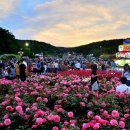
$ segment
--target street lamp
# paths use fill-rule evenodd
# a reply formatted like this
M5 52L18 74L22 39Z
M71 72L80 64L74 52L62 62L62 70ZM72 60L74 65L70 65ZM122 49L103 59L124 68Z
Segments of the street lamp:
M29 45L28 41L27 43L26 41L25 46L28 47Z
M27 43L26 41L25 45L28 50L29 50L29 57L30 55L30 49L28 41Z

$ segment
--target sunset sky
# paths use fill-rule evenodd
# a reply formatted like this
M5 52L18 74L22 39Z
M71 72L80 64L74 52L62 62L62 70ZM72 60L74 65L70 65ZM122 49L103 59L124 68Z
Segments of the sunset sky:
M15 37L19 39L36 40L46 42L56 46L72 47L86 44L97 41L112 39L125 38L130 37L130 0L0 0L0 27L7 29L13 33Z

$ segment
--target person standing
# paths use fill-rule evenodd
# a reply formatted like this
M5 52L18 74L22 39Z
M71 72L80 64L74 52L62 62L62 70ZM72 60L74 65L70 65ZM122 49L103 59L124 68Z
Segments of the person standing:
M47 70L47 66L45 62L43 67L44 69L43 70L43 74L46 74Z
M10 66L8 74L8 79L12 80L16 78L16 70L13 64L13 62Z
M23 61L22 59L20 66L19 64L20 74L20 78L22 82L23 80L23 83L26 79L26 66L23 62Z
M104 60L101 65L101 67L102 71L106 70L106 66Z
M80 70L81 66L80 62L78 61L75 65L76 70Z
M86 65L83 61L82 65L82 69L85 70L86 69Z
M0 78L3 78L4 77L3 72L3 65L1 60L0 63Z
M127 82L126 85L129 86L130 86L130 66L127 64L125 64L124 67L124 72L123 76L127 78Z
M91 78L91 89L94 90L98 90L98 88L99 90L98 83L97 79L99 75L97 75L97 65L95 64L94 63L92 67Z
M18 77L18 79L20 75L19 62L20 61L18 61L15 66L16 70L16 77Z
M57 61L54 63L54 73L58 73L58 71L59 65Z
M41 73L41 63L42 62L38 61L37 66L37 72L39 76Z
M116 63L113 61L111 61L111 69L114 70L115 70L116 66Z
M50 73L51 71L51 64L52 63L48 62L47 67L47 72Z

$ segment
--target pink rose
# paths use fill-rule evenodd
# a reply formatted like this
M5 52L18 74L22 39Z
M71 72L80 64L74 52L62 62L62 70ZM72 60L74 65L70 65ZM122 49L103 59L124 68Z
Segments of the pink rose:
M47 121L46 118L43 118L43 123L45 123Z
M57 126L55 126L51 129L54 130L59 130Z
M66 130L66 128L62 128L61 130Z
M117 118L119 117L119 112L117 110L113 110L111 113L112 117Z
M48 100L49 99L45 98L43 99L46 104L48 101Z
M73 123L71 124L70 125L70 126L75 127L75 124Z
M9 98L9 96L10 95L6 94L5 98Z
M95 130L100 128L100 123L96 123L95 125L94 123L93 129Z
M85 97L88 97L90 95L87 93L86 92Z
M41 110L39 110L35 113L38 115L43 116L45 115L45 112Z
M90 111L86 114L89 116L90 116L94 113L91 111Z
M34 111L36 111L38 109L37 106L33 106L32 109Z
M68 121L64 121L64 125L68 125L70 123Z
M118 124L117 120L113 119L110 121L111 126L117 126Z
M123 121L119 121L119 127L123 129L125 127L125 123Z
M41 125L43 123L43 119L41 118L37 118L36 121L37 125Z
M60 122L60 116L58 115L54 115L53 119L55 123L56 122Z
M102 102L104 103L101 103L101 105L103 108L106 107L106 103Z
M22 106L16 106L16 110L17 110L19 114L23 114Z
M36 101L39 102L43 101L42 100L42 98L41 97L37 97Z
M32 125L32 129L33 127L34 129L38 127L38 125Z
M21 99L20 98L16 96L15 99L17 102L21 102Z
M15 109L11 106L7 106L6 109L7 111L11 112Z
M62 102L62 100L58 100L58 104L61 104Z
M1 104L2 106L6 106L9 102L7 99L5 102L4 100Z
M25 117L26 120L28 120L30 116L26 114Z
M29 112L30 110L30 108L26 108L26 112Z
M103 125L107 125L108 120L107 122L107 120L102 120L99 122Z
M70 120L71 125L72 124L76 124L76 120Z
M92 122L89 123L90 127L94 127L94 123Z
M120 121L125 121L125 118L120 118Z
M67 115L70 119L71 118L74 116L73 112L68 112Z
M126 109L126 112L129 112L130 110L130 109Z
M80 102L80 106L83 106L84 108L85 104L84 102Z
M110 116L107 111L104 111L103 114L103 116L107 118L108 117Z
M54 115L50 114L50 116L49 114L47 118L50 122L51 121L54 119Z
M59 108L58 107L57 112L63 112L65 111L61 108Z
M94 119L98 121L102 120L101 119L101 117L97 115L93 117L95 118Z
M124 114L124 118L128 118L130 115L128 114Z
M88 123L83 123L82 128L85 129L89 128L90 126L90 124Z
M3 119L5 119L9 118L9 115L7 114L5 115L4 115Z
M11 124L11 120L9 119L5 119L4 121L4 125L6 125L7 126Z

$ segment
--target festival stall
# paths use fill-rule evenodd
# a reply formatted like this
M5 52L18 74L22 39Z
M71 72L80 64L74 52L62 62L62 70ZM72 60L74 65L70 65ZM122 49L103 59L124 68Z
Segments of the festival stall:
M115 62L116 62L117 66L124 66L126 63L130 65L130 38L128 38L123 41L123 45L119 45L118 50L120 51L116 53L116 58L117 58Z

